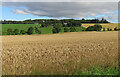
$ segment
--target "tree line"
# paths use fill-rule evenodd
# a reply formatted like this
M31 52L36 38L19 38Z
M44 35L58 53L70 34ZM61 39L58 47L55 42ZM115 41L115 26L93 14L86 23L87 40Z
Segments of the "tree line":
M30 27L26 30L28 31L16 29L13 30L10 28L7 29L7 35L24 35L26 34L30 35L34 33L34 29L36 34L41 34L41 30L37 27Z
M71 19L63 19L59 20L55 19L35 19L33 20L29 19L22 21L16 21L6 20L2 20L0 23L3 24L42 24L44 26L48 26L52 25L56 23L68 24L71 25L71 23L75 23L73 22L80 23L111 23L109 21L103 18L101 20L97 19L86 19L82 18L81 20Z

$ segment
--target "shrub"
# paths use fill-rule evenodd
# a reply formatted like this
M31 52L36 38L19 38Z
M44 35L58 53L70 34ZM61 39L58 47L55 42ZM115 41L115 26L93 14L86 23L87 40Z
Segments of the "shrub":
M110 31L109 27L108 29L107 27L107 31Z
M8 28L10 29L7 29L7 33L8 35L12 35L13 33L12 29Z
M105 31L105 28L103 28L103 31Z
M94 25L94 31L101 31L102 27L103 26L96 24L98 25Z
M64 28L64 32L69 32L69 28Z
M109 30L112 31L112 29Z
M26 31L22 30L21 29L20 34L24 34L22 35L26 34Z
M18 35L19 34L19 30L17 29L15 29L14 32L15 35Z
M28 34L30 35L33 34L34 27L33 29L33 27L29 27L27 33Z
M89 26L86 30L87 31L101 31L102 27L101 25L97 24L93 26Z
M77 30L73 27L71 27L70 30L70 32L75 32Z
M53 28L52 32L54 33L58 33L56 28Z
M52 26L55 28L61 29L63 26L61 23L56 23Z
M114 30L117 31L118 30L115 26Z
M40 28L35 27L35 31L37 34L41 34L41 30L38 29Z
M58 33L62 30L60 29L64 26L60 23L56 23L53 25L53 29L52 32L54 33Z
M90 26L86 28L86 31L94 31L94 27L92 26Z

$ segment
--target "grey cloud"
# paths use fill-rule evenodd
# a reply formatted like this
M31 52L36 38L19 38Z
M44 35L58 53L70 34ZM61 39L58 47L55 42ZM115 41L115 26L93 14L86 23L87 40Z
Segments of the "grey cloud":
M3 2L119 2L119 0L3 0ZM2 0L0 0L0 1L1 1Z
M45 16L58 18L62 17L75 18L79 18L83 17L87 18L88 16L89 15L95 17L97 16L95 15L100 15L112 13L113 14L115 13L112 11L118 10L118 3L116 2L3 2L3 6L12 6L16 8L18 10L20 10L27 14L28 13L38 16ZM24 9L20 7L25 7ZM107 18L110 18L108 17L104 16ZM112 19L112 14L111 17ZM113 18L115 18L114 16Z

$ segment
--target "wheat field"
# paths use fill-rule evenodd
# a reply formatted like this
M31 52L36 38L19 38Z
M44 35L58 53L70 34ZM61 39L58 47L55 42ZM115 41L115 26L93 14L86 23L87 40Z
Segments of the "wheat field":
M102 28L105 28L107 31L107 28L114 30L114 28L119 28L118 25L120 24L116 23L104 23L99 25L102 25ZM89 24L82 24L82 26L86 28L90 26L94 26L96 24L92 24L88 23Z
M109 32L76 32L56 34L40 35L20 35L14 36L16 35L8 36L1 36L2 38L2 49L3 47L2 56L2 74L5 75L27 75L33 72L39 71L42 74L65 74L69 72L69 73L74 74L75 71L73 70L80 70L85 71L87 67L88 68L92 67L92 66L96 65L104 67L117 67L118 61L118 32L116 31L113 31Z

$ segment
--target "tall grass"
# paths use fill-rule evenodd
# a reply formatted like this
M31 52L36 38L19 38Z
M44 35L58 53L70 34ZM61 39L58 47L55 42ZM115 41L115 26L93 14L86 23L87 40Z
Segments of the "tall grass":
M74 70L74 73L67 72L67 74L62 74L65 75L118 75L119 73L119 69L115 67L116 68L111 67L103 68L104 67L95 66L91 68L87 68L86 71L81 71L80 69L78 70ZM38 71L36 68L34 72L33 70L30 74L31 75L62 75L58 73L56 73L52 74L47 72L43 74L42 71ZM63 68L63 70L64 70L64 69ZM71 71L72 71L72 70L71 69Z

